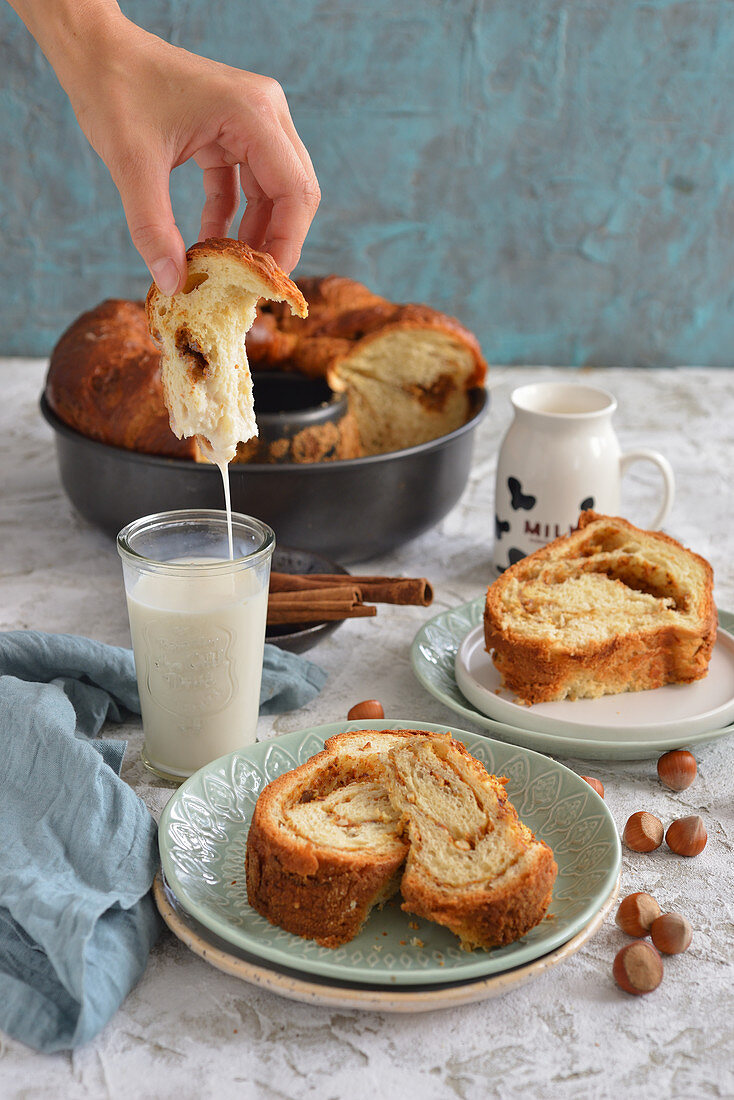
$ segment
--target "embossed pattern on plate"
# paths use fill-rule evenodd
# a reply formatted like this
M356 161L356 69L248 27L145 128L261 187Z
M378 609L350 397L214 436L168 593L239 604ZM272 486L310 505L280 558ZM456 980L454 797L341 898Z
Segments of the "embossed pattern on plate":
M685 731L650 733L628 736L623 728L612 736L589 725L580 725L571 733L546 732L504 722L484 715L463 695L456 681L455 666L457 653L465 637L482 622L485 601L483 596L468 603L441 613L424 625L415 636L411 650L411 660L415 675L428 692L456 713L496 738L537 751L596 760L620 760L653 758L666 750L716 740L734 733L734 725L704 730L696 733ZM734 613L718 610L721 628L731 632L734 628Z
M601 907L614 885L619 870L620 848L616 827L603 801L575 773L536 753L449 727L394 720L369 722L344 722L288 734L223 757L197 772L173 794L160 820L159 839L164 874L174 895L185 910L222 939L263 960L323 977L381 985L455 982L502 972L542 956L576 935ZM322 748L326 738L348 728L420 728L438 732L451 731L491 772L508 776L508 792L522 819L552 847L559 866L549 917L516 943L488 952L466 953L447 929L402 912L396 899L372 914L359 936L338 949L325 948L271 925L247 905L244 864L247 831L259 791L275 777L305 761Z

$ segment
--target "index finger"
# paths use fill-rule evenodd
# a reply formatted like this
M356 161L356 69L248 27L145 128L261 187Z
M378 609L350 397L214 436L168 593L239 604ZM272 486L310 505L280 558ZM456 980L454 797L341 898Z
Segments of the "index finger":
M305 238L320 202L320 192L317 180L309 161L306 167L279 121L276 130L249 142L241 162L246 164L259 188L272 203L272 210L263 248L270 253L284 271L289 274L297 264Z

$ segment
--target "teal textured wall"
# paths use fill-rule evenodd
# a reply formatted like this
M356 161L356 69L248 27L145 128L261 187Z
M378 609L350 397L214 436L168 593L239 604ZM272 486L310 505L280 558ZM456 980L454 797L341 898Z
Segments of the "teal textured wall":
M490 361L627 365L732 364L734 348L734 4L725 0L424 0L131 0L122 2L127 15L178 45L280 79L319 176L324 198L298 270L305 274L335 271L356 277L396 300L424 301L455 314L477 332ZM11 9L0 4L0 228L3 256L0 301L0 353L45 354L72 316L104 297L142 295L147 275L129 241L118 197L104 167L86 144L49 67ZM186 165L173 173L174 206L186 241L196 239L202 195L197 170Z

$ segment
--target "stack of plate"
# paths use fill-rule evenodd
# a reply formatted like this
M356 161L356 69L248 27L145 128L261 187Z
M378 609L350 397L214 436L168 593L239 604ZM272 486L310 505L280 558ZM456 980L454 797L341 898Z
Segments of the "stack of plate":
M162 815L159 832L163 872L153 890L165 922L191 949L219 969L290 998L335 1007L355 1007L397 1012L414 1012L464 1004L494 996L535 977L574 953L597 929L614 903L619 883L620 845L615 824L602 799L576 774L538 753L447 727L393 720L334 724L296 732L240 750L201 769L175 792ZM346 728L417 728L453 734L493 773L508 777L507 790L523 821L552 847L559 869L548 918L519 941L497 950L466 953L447 929L402 912L398 898L372 914L359 936L338 949L327 949L269 924L247 904L244 867L247 832L259 791L276 776L299 765L322 748L326 738Z
M674 684L653 690L582 700L522 705L502 685L502 680L484 646L483 616L485 601L484 596L434 617L419 631L413 643L411 655L414 672L426 689L451 709L501 739L541 751L593 759L650 759L667 750L718 739L734 731L734 637L727 631L734 626L734 615L719 610L720 627L706 678L691 684Z

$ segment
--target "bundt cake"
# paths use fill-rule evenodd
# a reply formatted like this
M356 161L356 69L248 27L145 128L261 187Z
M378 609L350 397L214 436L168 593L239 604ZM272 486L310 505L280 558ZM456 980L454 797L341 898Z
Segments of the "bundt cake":
M522 701L530 704L565 699L590 698L693 681L706 675L717 629L717 615L713 600L713 572L708 562L665 534L638 529L625 520L584 511L574 532L554 541L508 568L487 590L484 618L485 644L506 686Z
M50 407L62 421L85 436L106 444L144 453L176 458L194 458L197 452L194 439L177 439L171 430L161 382L160 353L150 335L143 302L110 299L78 317L60 338L52 353L45 388L45 395Z
M521 937L542 919L548 907L557 869L550 847L534 838L509 801L502 780L490 775L462 744L450 737L417 730L347 731L328 740L323 751L299 767L275 779L259 795L248 836L246 862L248 901L261 915L284 929L334 948L357 935L372 908L400 890L404 909L451 929L466 949L496 947Z
M470 390L483 385L487 367L476 338L455 319L422 305L396 305L374 294L361 284L339 276L303 280L298 284L309 302L309 319L298 327L279 304L264 303L249 336L248 349L253 366L292 370L326 378L333 391L347 392L365 453L376 454L413 446L444 435L465 423L471 413Z
M291 315L289 304L260 301L256 319L245 340L250 369L286 371L326 379L332 390L347 392L350 412L342 437L323 446L310 438L292 454L293 462L352 457L405 448L448 433L465 422L473 412L471 389L482 386L487 368L475 337L455 320L424 306L396 306L351 279L330 276L300 280L298 286L310 306L307 320ZM45 394L52 410L69 426L100 442L146 453L175 457L200 458L194 439L177 439L170 429L163 397L159 351L148 332L144 306L138 302L111 299L79 317L65 332L51 354ZM246 444L239 447L239 461L267 461L277 458Z

